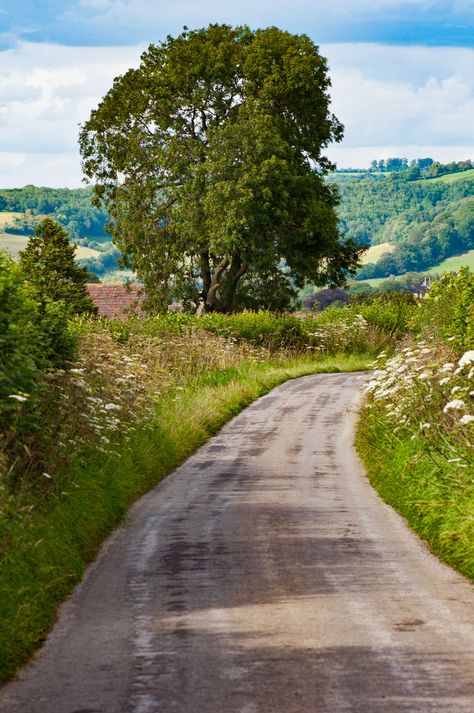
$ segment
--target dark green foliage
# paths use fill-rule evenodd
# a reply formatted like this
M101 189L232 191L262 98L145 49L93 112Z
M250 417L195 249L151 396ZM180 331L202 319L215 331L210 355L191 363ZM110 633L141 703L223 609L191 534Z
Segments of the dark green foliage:
M69 333L66 312L63 304L53 302L47 298L37 299L36 291L26 284L18 267L0 252L0 423L3 427L12 426L8 414L25 413L34 406L35 394L41 386L42 374L48 369L61 366L74 356L75 342ZM6 421L2 419L1 414L5 414Z
M15 399L10 397L15 394L25 398L34 386L37 369L37 360L38 334L37 330L38 306L20 279L18 268L0 252L0 412L13 411L20 403Z
M377 263L363 266L357 273L357 280L384 277L425 270L449 257L474 248L474 179L469 171L466 177L452 182L432 182L425 180L412 183L404 179L405 172L397 172L384 177L369 175L356 180L336 181L342 198L338 210L344 234L358 243L370 246L387 242L396 245L395 250L382 256ZM332 174L331 179L337 178L338 174Z
M346 304L349 300L349 293L341 288L326 288L312 294L304 300L304 308L321 311L334 304L340 304L338 305Z
M393 252L387 253L380 258L376 264L369 264L360 269L357 275L358 279L385 277L393 275L399 275L412 271L423 271L453 255L462 253L474 248L474 196L450 203L447 208L435 216L433 220L413 223L404 227L400 226L400 233L404 235Z
M252 31L247 27L212 25L148 47L139 68L119 77L82 129L80 141L86 175L95 182L96 203L109 209L113 219L112 233L126 263L143 279L151 307L164 309L172 297L202 299L209 311L229 311L246 302L270 305L268 283L282 281L288 272L297 288L309 281L341 283L357 264L358 251L353 241L340 237L335 211L337 192L321 178L331 165L321 153L331 141L341 140L342 126L329 112L329 80L325 61L307 35L292 35L274 28ZM283 292L290 298L291 284L283 285ZM243 293L246 275L248 292Z
M338 211L345 233L356 241L370 245L386 242L401 243L409 234L415 225L431 221L454 203L471 196L473 192L474 180L469 178L452 183L431 183L427 181L412 183L401 180L396 174L379 179L368 176L360 180L338 183L341 199Z
M427 331L443 339L449 339L450 346L461 350L474 348L474 274L466 268L462 268L458 273L447 273L434 282L427 296L423 301L416 319L413 324L420 332Z
M49 218L45 218L36 228L35 235L31 237L25 250L20 253L20 264L22 272L28 282L34 289L40 301L44 299L53 302L63 302L69 314L95 313L96 309L85 287L87 276L86 270L77 266L74 259L75 246L71 244L64 229L57 223Z

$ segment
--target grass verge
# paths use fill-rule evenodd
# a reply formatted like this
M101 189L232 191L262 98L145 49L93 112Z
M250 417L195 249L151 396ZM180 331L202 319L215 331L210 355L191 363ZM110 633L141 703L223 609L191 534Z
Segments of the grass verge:
M40 646L55 618L56 608L80 579L87 564L91 562L104 539L123 518L133 501L157 483L205 442L226 422L251 402L286 380L314 373L362 370L373 357L362 355L341 355L318 360L302 358L273 363L245 362L236 367L213 371L190 380L180 392L169 391L157 401L155 417L144 426L130 431L126 445L118 439L107 455L92 449L69 465L67 471L56 474L53 488L46 499L40 488L15 496L15 501L0 526L0 555L2 562L0 573L0 683L8 680L19 666Z
M405 517L410 527L426 541L437 556L474 582L474 542L472 537L474 517L474 500L472 496L472 470L456 468L456 464L436 455L428 449L422 435L407 433L399 438L393 435L393 426L386 425L377 412L364 409L358 424L356 436L356 446L364 464L370 481L385 501Z

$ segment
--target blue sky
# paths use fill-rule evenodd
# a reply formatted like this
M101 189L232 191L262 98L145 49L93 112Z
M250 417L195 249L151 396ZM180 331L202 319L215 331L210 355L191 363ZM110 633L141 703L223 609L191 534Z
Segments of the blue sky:
M214 22L260 26L275 25L293 32L306 32L321 48L321 52L328 57L332 80L333 110L346 127L344 143L328 148L328 155L341 166L366 166L371 159L399 155L411 158L430 155L443 161L474 158L474 0L259 0L222 1L162 0L96 0L64 1L0 0L0 187L11 187L29 184L78 186L81 182L80 161L77 146L78 124L84 121L118 74L139 63L140 54L147 45L179 32L183 25L196 28Z

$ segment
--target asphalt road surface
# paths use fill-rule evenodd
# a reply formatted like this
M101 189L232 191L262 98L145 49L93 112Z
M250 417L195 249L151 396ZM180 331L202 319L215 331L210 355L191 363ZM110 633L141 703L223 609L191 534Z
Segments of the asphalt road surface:
M356 373L308 376L284 384L246 409L157 488L133 507L124 526L114 533L72 598L62 607L58 623L43 650L0 695L0 711L12 713L474 713L474 599L468 582L437 560L368 485L352 446L355 411L365 377Z

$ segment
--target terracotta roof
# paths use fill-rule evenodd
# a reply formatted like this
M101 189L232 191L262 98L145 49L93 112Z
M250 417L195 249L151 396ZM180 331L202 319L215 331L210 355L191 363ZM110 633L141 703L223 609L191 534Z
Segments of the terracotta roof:
M122 283L111 283L107 284L89 283L86 286L88 292L98 309L99 316L110 318L119 318L124 319L132 313L139 314L143 314L140 306L144 299L143 295L139 294L142 289L140 285L132 284L127 287Z

